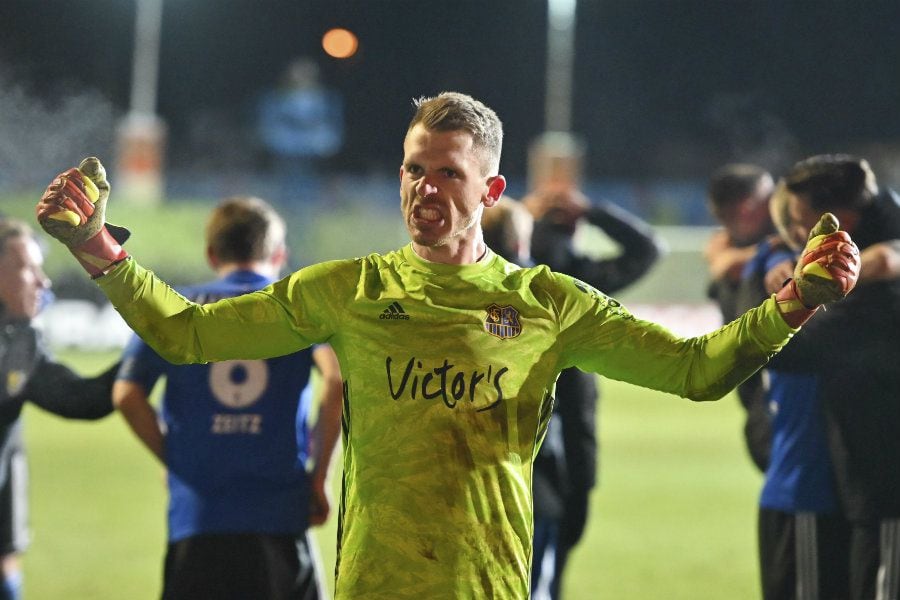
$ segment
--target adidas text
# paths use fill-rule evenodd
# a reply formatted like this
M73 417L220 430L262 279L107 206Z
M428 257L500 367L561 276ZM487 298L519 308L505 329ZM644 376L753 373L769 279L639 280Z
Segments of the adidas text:
M379 318L383 320L409 320L409 316L398 302L395 301L386 309L380 314Z

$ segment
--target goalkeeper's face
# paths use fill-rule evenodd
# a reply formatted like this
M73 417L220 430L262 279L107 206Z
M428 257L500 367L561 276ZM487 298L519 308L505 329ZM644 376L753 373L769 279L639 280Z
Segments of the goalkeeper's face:
M401 207L405 223L417 252L424 258L437 262L473 262L467 258L484 250L480 225L483 209L494 205L506 186L502 176L485 174L483 156L475 146L471 134L462 130L448 131L430 130L418 123L409 131L404 142L404 160L400 170L400 184Z
M50 282L42 270L43 258L40 248L34 239L29 236L15 236L7 239L0 250L0 301L6 317L25 319L31 319L36 316L41 305L41 299L45 290L49 288Z

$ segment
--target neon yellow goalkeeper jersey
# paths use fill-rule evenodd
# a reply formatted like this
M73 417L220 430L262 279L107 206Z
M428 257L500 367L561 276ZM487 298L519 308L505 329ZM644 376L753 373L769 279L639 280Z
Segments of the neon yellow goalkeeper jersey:
M279 356L318 342L329 342L338 355L346 384L343 417L344 465L340 508L336 598L523 599L529 596L532 526L531 467L551 414L553 385L561 369L573 366L608 377L699 400L719 398L766 362L792 335L771 299L730 325L700 338L682 339L654 324L636 319L618 303L582 282L542 267L522 269L491 253L479 263L464 266L429 263L408 246L384 255L323 263L302 269L264 290L204 306L192 305L131 260L98 281L128 323L164 357L176 363Z

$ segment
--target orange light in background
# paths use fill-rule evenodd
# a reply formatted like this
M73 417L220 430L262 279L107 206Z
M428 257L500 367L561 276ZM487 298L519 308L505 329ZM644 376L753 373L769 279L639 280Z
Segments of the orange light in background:
M351 31L341 28L335 28L328 31L323 35L322 42L322 47L327 54L332 57L341 59L348 58L354 55L358 48L358 39Z

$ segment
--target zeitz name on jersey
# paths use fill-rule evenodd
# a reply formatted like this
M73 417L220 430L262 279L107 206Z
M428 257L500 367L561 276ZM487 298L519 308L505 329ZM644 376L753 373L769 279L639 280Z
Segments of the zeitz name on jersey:
M211 434L251 434L258 435L262 433L262 423L263 419L261 414L212 414Z

